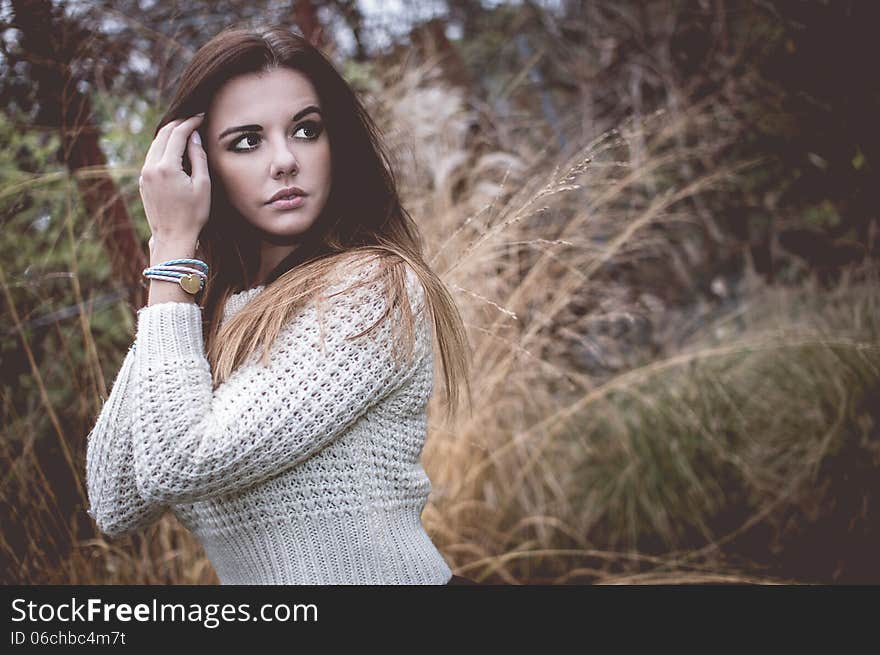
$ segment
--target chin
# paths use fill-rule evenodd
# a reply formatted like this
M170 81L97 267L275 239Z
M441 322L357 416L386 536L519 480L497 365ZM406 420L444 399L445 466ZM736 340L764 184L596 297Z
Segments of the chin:
M279 245L292 245L300 241L312 225L310 222L309 224L286 230L278 230L276 225L274 229L268 229L262 228L259 230L262 234L263 239L272 243Z
M310 216L299 213L295 210L291 210L286 212L276 212L267 219L266 216L262 216L254 224L261 230L281 235L291 235L304 232L311 227L315 220L315 216Z

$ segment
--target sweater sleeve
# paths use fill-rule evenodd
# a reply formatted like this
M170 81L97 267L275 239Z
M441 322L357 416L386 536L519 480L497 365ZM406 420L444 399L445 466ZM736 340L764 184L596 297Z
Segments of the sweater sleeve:
M138 314L138 348L135 361L134 448L137 488L144 497L159 504L189 502L246 489L299 464L332 442L377 402L403 385L423 361L425 348L431 348L430 324L425 320L423 288L415 275L407 267L407 288L414 315L414 351L411 360L404 351L398 362L393 353L391 322L385 319L372 333L350 340L345 339L368 328L387 312L382 279L333 296L373 271L371 265L358 265L340 288L332 286L319 314L311 301L283 328L272 346L266 366L260 360L262 349L252 355L213 391L211 369L205 354L200 307L194 303L166 302L142 308Z
M134 473L134 459L132 446L131 383L136 343L130 349L125 357L112 387L110 395L104 403L95 425L87 438L86 471L86 480L89 505L87 512L95 521L100 531L111 537L121 537L158 520L165 512L167 505L146 500L138 493Z

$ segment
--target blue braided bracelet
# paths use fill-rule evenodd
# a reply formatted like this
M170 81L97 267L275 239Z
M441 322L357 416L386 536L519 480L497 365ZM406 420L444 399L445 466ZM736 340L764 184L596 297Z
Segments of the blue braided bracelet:
M204 288L209 268L205 262L195 259L176 259L167 261L154 266L149 267L143 270L143 276L152 279L174 282L178 283L184 291L192 295L197 293ZM179 266L179 264L189 264L199 267L199 270L185 266Z
M170 260L158 265L159 266L181 264L191 264L200 267L206 274L209 269L208 265L204 262L200 260L196 259L173 259L175 260Z

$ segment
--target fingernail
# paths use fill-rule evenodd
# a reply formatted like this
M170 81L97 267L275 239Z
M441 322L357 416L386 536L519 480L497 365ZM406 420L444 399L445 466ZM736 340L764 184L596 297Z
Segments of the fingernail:
M197 114L195 115L197 116L204 117L206 112L201 112Z
M195 130L192 134L192 139L195 144L200 145L201 145L201 139L199 133Z

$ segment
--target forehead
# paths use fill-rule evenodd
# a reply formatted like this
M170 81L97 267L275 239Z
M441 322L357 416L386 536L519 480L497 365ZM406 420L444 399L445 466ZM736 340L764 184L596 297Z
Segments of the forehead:
M223 129L227 122L259 122L263 118L269 119L276 113L280 112L286 114L311 104L319 106L317 93L309 79L300 72L286 68L279 68L266 72L241 75L227 81L214 96L208 111L208 118L214 128Z

